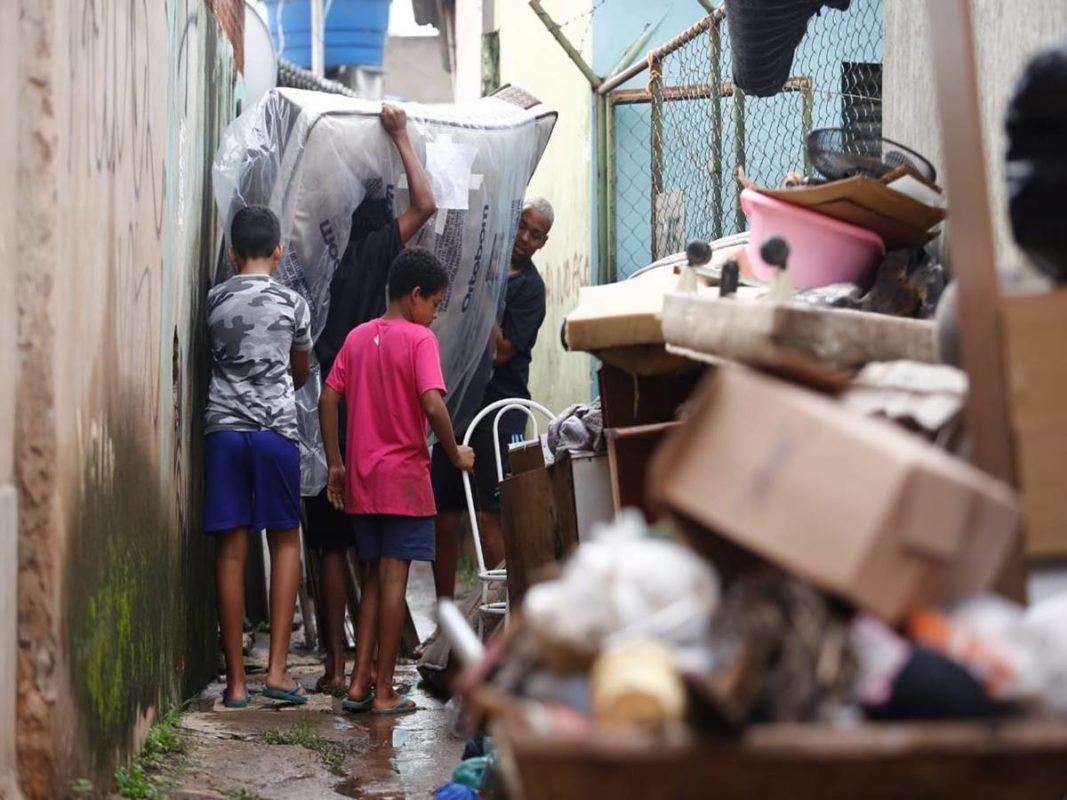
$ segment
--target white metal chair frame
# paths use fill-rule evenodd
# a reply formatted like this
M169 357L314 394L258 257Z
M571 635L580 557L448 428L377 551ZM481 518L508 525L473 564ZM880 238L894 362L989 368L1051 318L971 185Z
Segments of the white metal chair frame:
M478 634L484 637L484 615L507 616L509 611L507 598L501 602L489 602L489 588L492 583L504 583L506 597L507 568L489 569L485 564L476 509L471 484L471 475L465 471L462 475L478 567L478 576L481 586L481 601L479 605ZM511 411L522 411L533 424L533 439L524 441L540 441L540 431L535 411L540 412L550 423L556 416L545 407L533 401L520 398L510 398L494 402L482 409L475 417L468 428L462 442L467 447L478 424L491 413L497 412L493 422L493 443L498 483L504 481L503 462L499 438L500 417Z

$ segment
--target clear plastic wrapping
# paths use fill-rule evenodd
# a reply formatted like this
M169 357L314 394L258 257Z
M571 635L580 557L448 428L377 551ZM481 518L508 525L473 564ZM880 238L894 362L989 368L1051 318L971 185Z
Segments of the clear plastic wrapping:
M525 189L550 137L556 114L520 92L511 89L506 96L517 101L489 97L464 105L424 106L404 103L412 145L432 179L438 212L408 244L431 249L448 270L453 282L434 327L439 339L444 373L449 389L448 408L459 431L477 410L491 369L490 332L503 298L511 250ZM306 298L311 311L313 337L323 330L330 301L329 286L349 239L352 213L366 197L388 200L396 216L410 203L401 157L379 121L380 103L294 89L275 89L228 127L213 166L214 193L225 235L236 211L248 204L268 205L279 217L285 254L276 277ZM314 413L322 375L298 393L305 495L319 491L324 483L322 448Z

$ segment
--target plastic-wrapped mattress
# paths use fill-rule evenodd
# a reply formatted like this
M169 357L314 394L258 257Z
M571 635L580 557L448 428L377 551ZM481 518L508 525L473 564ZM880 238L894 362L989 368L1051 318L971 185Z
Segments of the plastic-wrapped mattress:
M409 243L433 250L451 275L451 286L435 323L449 395L446 402L459 431L477 410L491 369L490 332L504 294L510 256L525 189L551 134L557 115L520 90L509 87L496 95L463 105L402 104L408 114L408 129L416 154L431 176L438 212ZM379 121L380 104L331 94L276 88L229 126L214 160L213 179L215 198L226 236L235 213L247 204L267 205L279 216L285 254L276 277L308 299L314 338L323 330L330 301L329 285L349 239L352 213L365 198L386 199L398 216L410 203L401 157ZM318 491L325 483L324 461L315 412L322 376L317 377L298 393L305 494ZM228 264L219 265L223 278Z

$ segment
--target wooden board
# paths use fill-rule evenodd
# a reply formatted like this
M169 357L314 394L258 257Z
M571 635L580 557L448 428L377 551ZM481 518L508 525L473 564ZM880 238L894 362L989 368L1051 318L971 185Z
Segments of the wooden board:
M514 608L519 608L528 588L536 582L541 571L561 556L563 534L560 527L551 478L545 468L522 473L505 479L501 484L501 525L503 534L508 581L509 604Z
M682 423L673 421L635 427L604 429L607 440L614 502L616 511L631 507L641 510L649 522L654 522L659 516L647 501L647 472L654 453L667 435Z
M494 728L500 753L515 767L508 773L513 789L521 788L522 797L562 800L607 796L617 800L754 800L1007 800L1061 800L1067 792L1067 726L1050 723L871 725L840 729L797 725L754 726L738 742L715 742L682 736L674 740L603 732L538 737L514 723L502 722Z

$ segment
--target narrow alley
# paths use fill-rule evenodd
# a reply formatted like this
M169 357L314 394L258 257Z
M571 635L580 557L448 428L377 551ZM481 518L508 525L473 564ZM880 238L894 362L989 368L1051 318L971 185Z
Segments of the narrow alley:
M1067 357L1067 1L1053 0L0 0L0 686L0 800L1067 800Z

